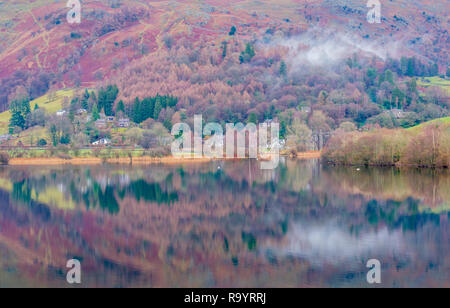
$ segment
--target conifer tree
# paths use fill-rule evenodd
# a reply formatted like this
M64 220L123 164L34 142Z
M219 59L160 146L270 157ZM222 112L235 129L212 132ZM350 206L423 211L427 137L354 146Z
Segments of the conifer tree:
M94 104L92 108L92 117L93 121L96 121L100 119L100 115L97 104Z

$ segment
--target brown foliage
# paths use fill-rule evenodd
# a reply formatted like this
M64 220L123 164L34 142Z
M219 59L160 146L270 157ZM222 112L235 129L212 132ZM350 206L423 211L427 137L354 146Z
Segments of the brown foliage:
M10 158L9 154L5 152L1 152L0 155L0 164L3 165L8 165L9 163Z
M347 133L341 132L334 135L329 141L323 153L324 160L330 163L349 165L364 165L387 166L397 165L421 167L442 168L448 168L450 165L450 125L446 124L432 124L416 129L415 131L398 129L394 130L384 129L379 129L368 132L353 132Z

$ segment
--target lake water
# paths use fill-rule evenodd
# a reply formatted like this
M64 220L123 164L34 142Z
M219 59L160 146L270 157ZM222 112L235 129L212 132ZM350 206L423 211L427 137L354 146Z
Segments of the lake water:
M450 287L450 233L449 222L450 200L450 175L448 171L382 169L321 166L316 160L302 161L285 160L275 171L261 171L257 161L213 162L204 164L135 166L119 165L92 166L0 167L0 287L66 287L67 259L79 259L82 269L82 287L374 287L366 281L368 259L378 259L381 263L382 287Z

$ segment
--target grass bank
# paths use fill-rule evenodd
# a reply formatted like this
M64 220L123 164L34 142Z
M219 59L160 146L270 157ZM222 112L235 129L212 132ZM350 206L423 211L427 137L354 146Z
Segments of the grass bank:
M145 164L162 163L166 164L189 163L197 163L208 162L214 159L207 158L197 159L173 156L168 149L161 148L148 150L140 149L81 149L59 148L32 148L27 149L21 148L12 149L0 151L0 164L7 165L92 165L105 163L120 164ZM316 159L320 158L322 153L319 151L297 152L295 158L300 159ZM259 158L262 160L271 160L270 154ZM291 154L287 152L279 154L287 156Z

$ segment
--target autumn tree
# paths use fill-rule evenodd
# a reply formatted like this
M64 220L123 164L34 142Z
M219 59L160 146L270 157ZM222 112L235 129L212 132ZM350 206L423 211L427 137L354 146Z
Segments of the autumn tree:
M331 130L331 128L329 124L332 120L326 116L323 112L319 110L320 111L314 111L308 121L309 126L312 130L315 143L318 150L322 149L323 145L325 144L325 140Z
M293 120L292 126L288 127L287 143L287 147L296 149L298 151L306 151L311 148L312 140L312 132L307 125L297 118Z

